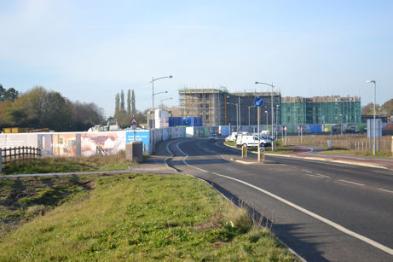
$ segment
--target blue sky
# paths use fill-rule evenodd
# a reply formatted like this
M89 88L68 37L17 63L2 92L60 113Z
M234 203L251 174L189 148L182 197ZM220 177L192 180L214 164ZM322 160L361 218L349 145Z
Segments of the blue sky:
M368 79L376 79L378 87L377 102L381 103L393 97L393 1L223 1L96 1L27 0L23 1L12 1L0 0L0 82L3 86L25 91L36 85L59 91L72 100L94 102L105 110L106 115L113 114L115 92L128 88L135 89L138 109L142 110L150 106L151 100L150 78L172 74L174 78L156 82L157 91L169 90L169 95L158 96L156 101L171 96L175 97L169 104L178 104L177 90L184 87L227 87L230 91L255 90L254 81L274 82L285 96L348 95L361 95L363 104L370 102L373 94L370 86L364 82Z

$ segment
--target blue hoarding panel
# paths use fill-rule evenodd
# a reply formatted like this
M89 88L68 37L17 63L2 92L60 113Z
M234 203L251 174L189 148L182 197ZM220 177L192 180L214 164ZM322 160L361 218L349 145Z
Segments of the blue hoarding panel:
M200 117L169 117L168 121L169 127L184 126L202 126L202 118Z
M126 144L129 144L134 141L141 141L143 144L143 149L144 153L149 153L150 151L150 131L148 130L135 130L127 129L126 132Z

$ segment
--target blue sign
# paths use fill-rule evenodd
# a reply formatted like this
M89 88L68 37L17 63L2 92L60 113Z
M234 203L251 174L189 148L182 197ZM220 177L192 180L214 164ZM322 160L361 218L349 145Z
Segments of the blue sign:
M264 102L262 97L255 97L255 106L258 107L259 107L263 106Z
M133 130L127 129L126 132L126 144L129 144L134 141L139 141L143 143L143 150L145 153L150 152L150 131L148 130Z

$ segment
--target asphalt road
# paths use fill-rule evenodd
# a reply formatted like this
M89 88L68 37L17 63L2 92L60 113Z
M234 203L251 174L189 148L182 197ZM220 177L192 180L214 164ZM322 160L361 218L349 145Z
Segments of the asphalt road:
M278 238L307 261L393 261L393 171L386 170L287 158L268 156L265 164L243 164L230 160L239 157L239 150L225 147L220 141L213 143L206 139L180 139L166 142L159 146L158 153L162 155L168 155L167 164L176 168L180 171L190 173L209 182L235 202L240 202L252 208L256 214L263 216L257 221L270 221L273 225L272 229Z

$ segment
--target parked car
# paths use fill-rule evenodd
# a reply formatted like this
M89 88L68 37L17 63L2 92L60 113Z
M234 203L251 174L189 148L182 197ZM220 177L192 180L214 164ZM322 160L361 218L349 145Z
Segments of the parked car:
M215 133L210 133L210 136L209 134L208 138L210 142L215 142L217 138L217 134Z

